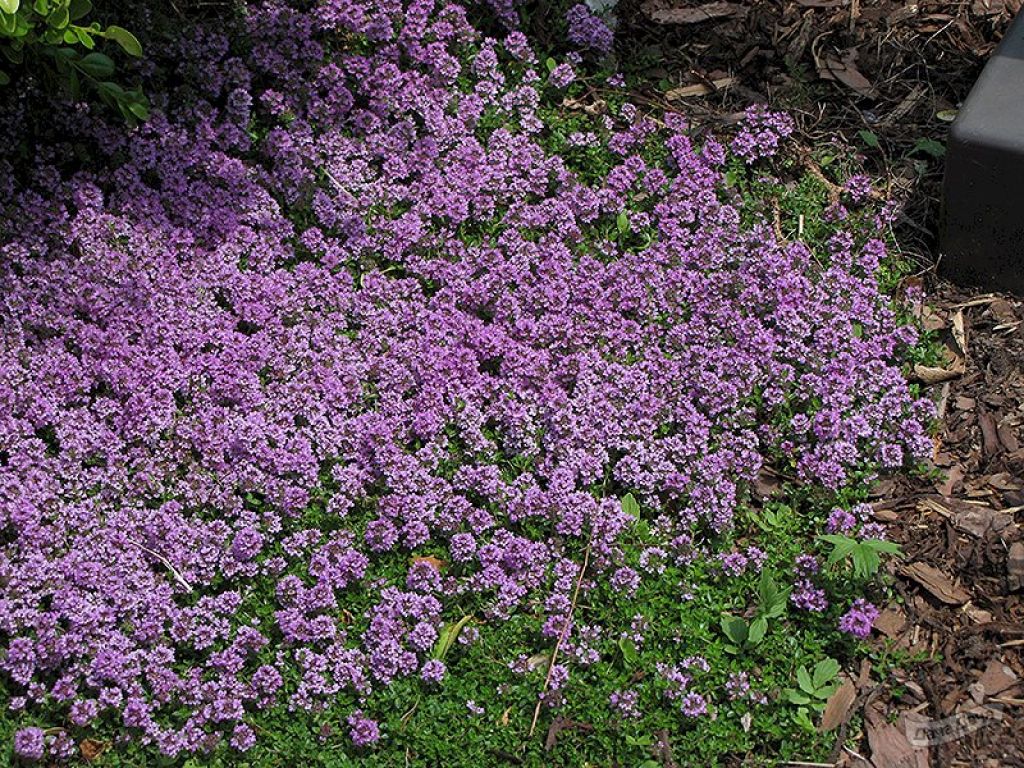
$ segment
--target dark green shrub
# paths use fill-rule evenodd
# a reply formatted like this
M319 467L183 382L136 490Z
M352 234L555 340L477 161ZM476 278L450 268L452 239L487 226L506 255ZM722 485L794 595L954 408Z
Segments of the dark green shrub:
M148 103L140 88L124 88L112 79L117 66L111 57L97 49L100 42L115 42L126 55L140 57L143 49L136 37L126 29L115 25L104 26L88 18L93 8L91 0L0 0L0 86L10 84L13 73L30 71L52 86L65 89L73 98L80 98L86 91L94 93L105 103L119 110L131 122L148 117Z

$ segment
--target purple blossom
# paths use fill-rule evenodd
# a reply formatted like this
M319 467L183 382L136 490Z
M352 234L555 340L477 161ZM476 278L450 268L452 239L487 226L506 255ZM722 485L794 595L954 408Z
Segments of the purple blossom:
M571 64L563 62L554 67L549 74L549 82L557 88L561 89L566 87L576 80L576 72Z
M604 21L593 13L585 4L580 3L571 7L565 16L568 26L568 40L582 49L588 49L600 54L606 54L611 51L614 41L614 35L612 31Z
M41 760L45 754L45 735L43 729L36 727L27 727L14 732L14 754L26 760Z
M639 695L638 691L634 690L626 690L624 691L616 691L611 694L609 700L611 708L617 712L620 716L630 719L636 719L641 718L642 714L638 707Z
M839 630L863 639L869 636L874 622L880 613L878 608L863 598L857 598L848 611L839 620Z
M378 723L376 721L365 716L361 710L355 710L348 716L347 721L349 728L349 736L355 746L360 747L366 747L375 743L380 739L380 731Z
M437 659L432 659L423 664L420 675L423 680L429 683L440 683L444 678L446 671L446 667L444 663Z
M751 162L776 155L782 141L790 136L796 128L791 118L784 113L772 111L759 104L747 109L739 131L731 144L734 154Z

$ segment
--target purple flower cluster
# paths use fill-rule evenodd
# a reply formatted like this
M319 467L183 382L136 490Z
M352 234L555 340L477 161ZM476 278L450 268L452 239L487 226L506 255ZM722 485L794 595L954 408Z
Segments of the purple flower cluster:
M858 598L854 602L848 612L841 617L839 623L840 630L859 638L863 639L869 636L874 622L880 614L879 609L871 603L862 598Z
M605 21L595 14L582 2L571 7L565 16L568 27L568 40L581 49L592 51L599 54L606 54L610 52L614 43L614 34Z
M733 140L731 147L736 155L750 162L773 156L777 153L783 140L789 137L795 129L792 118L784 113L772 111L761 105L756 105L747 109L739 131Z
M666 566L692 561L691 527L729 530L741 492L782 444L804 479L837 489L886 446L928 451L922 416L900 374L899 353L911 338L878 288L875 272L883 244L839 237L825 261L802 243L781 241L768 223L742 227L741 211L721 194L726 152L716 141L697 147L679 120L595 119L593 132L615 165L602 181L585 181L542 145L544 78L522 36L486 40L456 2L331 0L314 12L280 1L250 4L244 47L208 25L190 29L152 55L182 65L150 122L131 132L83 110L41 133L30 172L3 179L0 200L12 210L0 233L0 668L26 717L46 709L85 729L103 717L167 757L209 751L223 741L244 752L256 738L247 718L276 705L314 712L345 694L360 702L398 677L440 682L445 667L428 659L442 629L467 596L493 621L543 604L546 639L564 636L577 660L593 659L592 636L572 625L571 600L582 566L572 555L591 545L584 593L607 585L627 595ZM633 522L615 497L597 498L591 490L611 480L670 524L637 570L625 565L620 538ZM781 117L754 116L734 148L742 157L762 156L787 130ZM405 560L429 546L458 567L451 576L420 560L392 584L373 569L385 554ZM0 108L0 168L33 128L23 104ZM687 716L707 709L681 668L668 673ZM346 722L354 744L366 747L382 737L377 723L359 711ZM29 758L49 748L35 728L17 734L17 752ZM365 632L338 621L353 597L366 598ZM249 602L255 582L274 600L254 619ZM668 152L664 163L645 160L642 146L656 136ZM369 41L368 51L327 50L342 37ZM87 143L95 159L84 166L64 163ZM607 237L626 210L632 237ZM563 63L550 78L568 87L572 68ZM772 437L756 429L757 421L783 424ZM747 550L744 566L759 567L762 553Z

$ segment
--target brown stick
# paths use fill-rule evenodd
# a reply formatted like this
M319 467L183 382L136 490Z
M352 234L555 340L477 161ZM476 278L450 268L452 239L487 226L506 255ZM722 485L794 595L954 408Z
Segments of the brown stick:
M548 668L544 684L536 705L528 735L531 738L534 734L543 702L543 696L548 689L556 659L561 645L568 631L574 611L576 607L579 593L586 569L588 565L591 544L589 540L584 553L584 558L574 590L569 613L554 647Z

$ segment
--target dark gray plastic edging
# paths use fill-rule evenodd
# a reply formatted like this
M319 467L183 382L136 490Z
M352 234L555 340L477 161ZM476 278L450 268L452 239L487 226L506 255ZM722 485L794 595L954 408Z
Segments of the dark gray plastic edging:
M943 188L943 210L940 228L941 273L956 281L989 289L1024 293L1024 14L1023 10L1018 15L970 92L950 130Z

